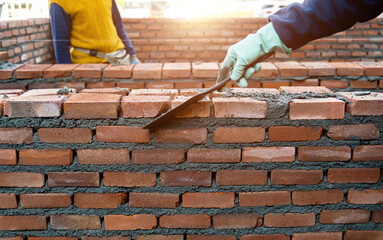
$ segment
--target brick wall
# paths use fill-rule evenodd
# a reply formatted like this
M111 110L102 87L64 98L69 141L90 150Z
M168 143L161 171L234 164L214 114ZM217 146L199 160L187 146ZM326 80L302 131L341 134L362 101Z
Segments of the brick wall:
M172 122L152 132L140 128L154 117L185 100L186 95L193 95L199 91L170 89L139 89L128 92L117 89L90 89L76 94L74 89L61 94L55 89L32 90L25 92L21 90L3 90L0 124L0 237L17 240L104 239L180 239L287 239L357 239L382 240L383 196L381 172L383 156L383 92L334 92L320 87L282 87L278 89L231 89L229 93L216 93L178 114Z

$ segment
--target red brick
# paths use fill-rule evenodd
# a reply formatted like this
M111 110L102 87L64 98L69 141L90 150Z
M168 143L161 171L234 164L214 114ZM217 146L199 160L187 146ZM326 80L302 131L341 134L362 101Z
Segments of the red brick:
M74 229L91 230L101 229L101 223L100 218L99 216L91 215L86 215L88 216L82 215L51 215L50 217L50 221L52 229L59 230L70 230Z
M0 149L0 165L17 165L16 149Z
M325 62L303 62L300 64L308 68L308 76L334 76L335 74L335 67Z
M127 201L127 197L126 193L120 192L122 193L75 193L74 196L74 206L81 208L103 209L117 208L126 203Z
M213 218L213 228L216 229L244 229L249 228L254 229L252 228L258 227L262 225L262 219L258 214L254 213L247 213L245 214L226 214L214 215Z
M160 63L143 63L135 66L133 70L133 78L136 79L161 79L162 68L162 64Z
M216 184L222 186L230 185L234 186L247 185L266 185L267 183L267 171L263 170L217 170L216 179Z
M7 69L0 69L0 80L11 79L13 78L13 74L15 70L23 66L22 64L17 64L12 67Z
M254 74L252 78L266 78L277 77L278 73L278 68L273 65L273 64L268 62L264 62L263 64L262 62L262 67L260 71Z
M187 89L202 88L203 86L203 85L202 81L178 81L180 82L175 82L175 88L178 89Z
M302 206L309 205L330 204L342 203L344 198L343 190L337 189L331 190L333 189L329 190L324 190L302 191L294 191L292 194L292 201L293 205L297 205Z
M207 142L207 129L205 128L194 128L192 129L157 129L155 132L155 141L159 143L175 143L196 144L206 144Z
M172 81L151 81L146 84L146 88L151 89L173 89L174 87L174 82Z
M79 78L94 79L101 79L102 75L102 70L105 66L105 64L81 64L73 70L74 78L79 79Z
M90 89L96 89L111 88L115 88L115 82L88 82L87 84L87 88Z
M267 192L240 192L239 195L239 206L242 207L263 207L268 206L285 205L289 205L290 203L290 191L269 191Z
M197 148L192 148L194 149L189 149L187 155L188 162L193 163L231 163L240 162L241 156L241 150L239 149L217 149Z
M322 210L319 217L319 221L320 223L329 224L339 224L358 223L365 223L369 221L370 215L370 211L361 209L344 209L342 210Z
M121 96L114 94L95 94L79 93L81 94L76 94L68 98L64 104L64 111L66 119L107 119L109 118L114 119L118 119L118 113L119 103Z
M242 235L241 240L290 240L290 237L284 234L273 234L269 235Z
M201 193L197 192L195 193L184 193L182 196L182 207L189 208L234 208L235 193L217 192Z
M16 197L17 196L13 193L0 193L0 209L7 209L16 208L18 207Z
M55 87L55 84L53 83L32 83L28 84L28 86L29 91L30 90L41 89L51 89Z
M266 118L267 108L267 101L261 101L255 100L251 98L242 98L234 97L232 98L213 98L214 114L215 118L252 118L250 119L257 118Z
M307 67L306 67L302 65L297 62L291 61L288 61L284 62L274 62L274 63L279 70L279 75L282 77L295 77L297 76L302 77L307 76L309 72Z
M342 240L342 232L313 232L309 233L294 233L292 236L292 240Z
M177 118L197 118L210 117L210 100L207 98L205 98L200 100L196 103L179 112L174 116ZM171 103L171 108L174 108L183 103L191 97L179 96L174 98Z
M80 65L76 64L56 64L44 70L44 77L45 79L54 78L62 78L71 77L74 69Z
M99 173L97 172L48 172L48 186L51 187L99 187L100 185L100 180Z
M135 240L184 240L184 236L182 235L136 235L136 236Z
M129 172L107 172L107 171L103 173L104 183L105 186L131 187L148 187L155 186L156 184L156 174L154 173Z
M359 231L347 230L344 235L344 240L364 240L369 239L374 240L378 240L383 238L383 231Z
M139 214L135 215L131 215L129 216L123 215L106 215L104 218L105 229L106 231L115 230L149 230L157 227L157 219L155 215L149 214Z
M279 89L280 87L289 86L292 84L288 81L262 81L262 87L265 88Z
M10 187L31 188L40 188L44 187L45 183L45 178L43 173L21 172L0 172L0 187Z
M244 147L244 149L242 155L242 162L293 162L295 159L295 147Z
M347 62L330 62L330 64L336 68L336 74L339 76L362 76L364 75L364 71L363 67L359 66L358 64Z
M9 60L8 59L8 52L6 51L0 51L0 62L5 61Z
M361 191L355 190L349 190L348 193L347 198L347 202L351 204L379 204L383 203L383 190L379 189L375 190L376 189L366 189Z
M177 171L163 171L160 173L160 177L161 183L163 186L207 186L205 187L211 186L212 176L212 172L208 171L193 171L179 170Z
M134 66L133 64L130 64L126 65L109 65L103 69L103 76L104 78L123 79L127 79L131 78Z
M37 208L64 208L68 207L73 203L69 194L61 193L36 193L34 194L20 194L20 204L22 209Z
M5 231L14 231L33 230L47 230L47 224L46 217L44 216L40 216L30 215L28 216L0 216L0 230Z
M60 117L62 110L62 104L66 98L65 96L21 96L17 97L10 98L5 101L4 110L4 114L11 118L34 117Z
M211 225L210 221L210 216L205 214L176 214L174 215L162 215L159 219L159 224L161 228L169 229L170 228L183 228L187 229L194 228L209 228Z
M290 104L289 116L291 120L316 119L343 119L345 110L345 102L341 100L334 98L318 98L316 99L293 99Z
M16 79L26 79L39 78L43 78L43 74L45 70L52 66L51 64L32 64L30 65L26 65L16 69L15 74Z
M295 80L291 81L291 86L319 86L319 82L318 79L306 79L304 80Z
M338 80L321 80L320 85L326 87L330 89L344 89L348 87L348 81Z
M159 96L157 95L164 96L169 96L173 97L178 95L178 90L174 89L135 89L130 92L129 96L134 96L138 95L143 96L141 95L148 96L153 96L151 95Z
M365 80L367 81L357 80L352 80L354 81L350 81L350 87L354 89L376 89L378 84L378 82L376 81L371 81Z
M191 72L191 67L190 63L165 63L163 67L162 73L164 79L175 79L190 78Z
M26 239L31 240L78 240L78 238L76 237L29 237Z
M180 199L179 194L165 193L146 193L130 192L129 195L129 206L132 208L175 208L179 207L180 203Z
M95 88L91 89L87 88L89 89L84 89L79 92L82 93L93 93L110 94L117 94L122 96L126 96L129 90L130 89L126 89L108 88Z
M280 169L276 169L278 170L272 170L271 173L271 184L280 185L312 185L319 184L322 182L323 176L323 171L321 170L309 170L287 169L286 170Z
M353 154L353 161L382 161L383 159L383 146L381 145L361 145L363 146L358 146L354 149Z
M334 140L370 140L379 139L379 127L375 124L360 124L358 125L330 125L327 134L328 137ZM362 147L360 147L363 152L364 152ZM355 155L355 150L354 153Z
M327 181L330 183L374 183L378 182L380 175L380 169L376 168L329 168L328 170L327 177Z
M81 239L84 240L131 240L131 237L129 236L124 236L119 235L115 236L106 236L98 237L82 236Z
M364 68L365 74L367 76L383 76L383 63L375 62L354 62Z
M122 88L133 89L143 89L145 84L143 83L145 82L116 82L116 87Z
M196 62L192 63L192 74L194 78L212 78L216 79L218 76L219 67L217 63L210 62L204 63L199 62Z
M315 214L313 213L283 213L285 214L277 213L269 213L264 215L264 227L303 227L314 226L315 224Z
M219 127L214 131L213 142L216 143L248 143L263 142L265 139L265 129L261 127Z
M117 126L116 126L97 126L96 129L96 133L97 141L109 142L120 143L132 142L133 143L149 143L150 141L150 134L149 130L143 129L140 127Z
M71 149L21 149L19 152L19 161L20 165L68 165L72 164L73 158L73 153Z
M301 161L311 162L311 161L315 162L316 161L322 162L341 161L347 161L351 159L351 151L350 147L346 146L333 147L329 146L310 147L306 146L301 146L303 147L298 147L298 160Z
M42 142L53 143L91 143L92 141L92 130L89 128L42 128L38 129L38 134L39 140Z
M294 87L284 86L279 88L280 91L285 92L290 94L294 94L311 93L316 93L320 94L333 93L332 91L325 87L321 86L310 87L304 86L296 86Z
M377 93L379 92L371 93L368 95L364 95L358 96L359 92L340 92L339 94L342 96L347 98L349 102L347 105L347 112L354 116L371 116L369 115L376 116L383 115L383 93Z
M212 81L213 79L206 79L208 80L204 80L203 87L204 88L210 88L212 87L217 83L214 81ZM233 83L229 82L224 86L227 88L232 88L234 85L234 87L238 85L234 84L231 84ZM216 79L217 78L214 78L215 81ZM212 94L209 95L212 96Z
M380 80L379 83L379 88L382 89L383 89L383 80Z
M185 161L185 154L183 149L171 149L167 148L169 149L144 149L142 150L136 149L132 151L132 163L135 164L176 164L181 163Z
M187 235L187 240L237 240L237 238L236 236L224 235Z
M269 127L269 139L272 141L313 141L320 140L323 131L322 127L317 126L313 127L312 126L308 127L303 126L299 127L289 126L275 126L273 127Z
M383 221L383 210L381 209L379 210L374 210L372 213L371 221L375 223L382 223Z
M77 93L78 92L85 88L85 82L59 82L58 84L58 88L66 87L76 89Z
M121 105L123 117L126 118L151 118L156 117L165 112L170 108L170 104L171 96L157 96L135 95L131 95L127 97L123 97Z

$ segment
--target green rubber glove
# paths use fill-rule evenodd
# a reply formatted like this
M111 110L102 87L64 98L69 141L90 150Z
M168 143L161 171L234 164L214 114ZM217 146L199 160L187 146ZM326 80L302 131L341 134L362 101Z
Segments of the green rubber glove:
M260 57L272 51L278 51L290 55L292 50L284 45L280 39L273 26L272 23L268 23L268 24L259 29L255 34L250 34L244 39L233 45L229 48L226 56L218 75L217 82L221 81L228 77L228 76L231 71L231 79L240 87L247 87L247 80L251 78L252 75L261 69L261 64L259 63L254 66L248 66Z

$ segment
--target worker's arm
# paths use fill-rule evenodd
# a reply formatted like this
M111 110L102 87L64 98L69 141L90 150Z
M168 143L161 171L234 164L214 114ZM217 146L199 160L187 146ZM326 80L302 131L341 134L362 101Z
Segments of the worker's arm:
M70 38L71 22L70 17L57 3L52 3L50 6L50 15L51 27L53 42L54 49L57 63L61 64L66 63L72 63L70 54L70 50L69 46L70 42Z
M123 43L124 43L126 52L131 55L131 63L136 64L136 63L140 63L137 57L136 56L136 51L133 46L125 30L123 22L119 12L116 4L114 0L112 2L112 14L113 22L116 28L118 36L119 36Z

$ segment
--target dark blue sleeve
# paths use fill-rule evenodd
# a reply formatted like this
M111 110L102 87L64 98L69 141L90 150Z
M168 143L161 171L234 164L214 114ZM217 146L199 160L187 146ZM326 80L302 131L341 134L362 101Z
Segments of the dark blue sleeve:
M62 63L72 63L71 59L69 46L70 40L71 22L70 17L57 3L52 3L50 6L50 15L51 27L54 49L57 63L61 64Z
M121 17L116 4L114 0L112 0L112 15L113 21L117 31L118 35L124 44L125 45L125 49L129 54L134 55L136 54L136 52L124 28L124 25Z
M276 31L284 44L293 50L298 48L313 40L328 36L338 32L343 31L351 27L358 22L365 22L378 16L383 10L383 0L305 0L302 4L296 3L290 5L280 10L269 17Z

